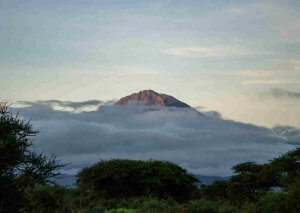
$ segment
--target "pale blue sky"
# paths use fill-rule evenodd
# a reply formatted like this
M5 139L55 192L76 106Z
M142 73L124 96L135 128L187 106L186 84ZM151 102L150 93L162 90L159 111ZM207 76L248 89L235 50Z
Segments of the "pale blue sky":
M218 110L227 118L269 126L279 123L300 126L300 1L274 1L211 1L207 0L185 1L101 0L0 0L0 98L5 101L52 99L77 101L93 99L110 100L144 89L150 88L159 92L171 94L193 106L203 106L212 110Z

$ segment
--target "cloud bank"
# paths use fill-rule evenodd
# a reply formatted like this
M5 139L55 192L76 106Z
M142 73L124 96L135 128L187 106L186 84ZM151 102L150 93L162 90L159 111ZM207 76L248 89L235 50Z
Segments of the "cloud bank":
M16 109L26 118L32 119L32 123L40 132L36 139L39 149L47 153L53 153L65 162L72 164L65 168L66 173L73 174L83 167L104 159L122 158L131 159L157 159L173 161L193 173L203 175L213 175L226 176L231 175L231 167L238 163L250 160L264 162L294 148L294 144L289 144L289 140L277 134L274 130L237 122L222 119L221 115L216 112L208 113L203 113L193 110L174 108L151 107L133 103L128 106L119 107L103 105L95 111L75 113L66 111L54 110L51 106L51 100L46 108L46 102L36 102L26 107ZM78 103L67 103L68 106L78 107ZM92 105L97 102L90 101Z
M300 92L296 92L282 89L276 88L275 88L271 90L271 95L276 98L288 98L299 99L300 97Z
M109 105L113 103L113 101L106 101L106 102L99 100L90 100L79 102L66 101L54 100L40 100L35 102L29 101L20 101L16 104L21 105L21 107L22 107L26 106L32 108L47 108L55 110L64 111L68 111L77 113L87 111L93 111L97 110L99 106L104 105Z

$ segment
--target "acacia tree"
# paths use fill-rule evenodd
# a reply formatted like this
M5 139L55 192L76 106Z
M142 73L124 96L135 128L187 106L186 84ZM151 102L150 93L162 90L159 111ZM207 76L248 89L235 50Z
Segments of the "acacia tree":
M145 196L151 196L164 199L170 197L180 201L189 199L196 187L198 180L187 172L186 170L173 163L166 161L160 161L156 160L150 161L128 160L122 160L116 159L107 161L103 160L92 166L83 169L77 176L77 184L80 190L88 196L95 197L103 196L109 198L127 198Z
M16 212L22 205L22 198L24 189L29 186L31 187L37 184L43 184L49 181L49 178L54 177L59 174L58 169L62 167L62 166L55 156L46 156L36 152L33 142L33 138L37 135L38 131L35 131L29 121L22 120L19 115L13 115L13 114L6 104L0 107L0 189L0 212Z

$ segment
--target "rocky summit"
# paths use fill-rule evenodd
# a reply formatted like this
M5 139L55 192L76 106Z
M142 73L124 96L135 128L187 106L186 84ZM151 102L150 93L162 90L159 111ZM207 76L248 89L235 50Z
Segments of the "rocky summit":
M160 106L175 107L190 108L190 106L183 102L182 102L175 98L171 96L165 94L161 94L156 92L152 90L144 90L137 93L134 93L128 96L122 98L114 104L117 105L127 105L129 102L134 101L138 101L142 102L147 105L150 105L155 106L153 105Z

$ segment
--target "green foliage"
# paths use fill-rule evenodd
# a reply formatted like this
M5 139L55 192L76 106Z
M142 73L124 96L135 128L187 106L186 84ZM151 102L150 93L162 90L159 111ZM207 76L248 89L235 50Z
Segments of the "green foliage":
M268 164L260 165L254 162L246 162L237 165L233 167L234 172L235 170L236 175L232 176L229 182L228 192L232 202L234 200L236 204L240 204L249 201L255 201L258 196L266 192L273 186L278 186L277 182L274 178L273 173L271 168Z
M223 203L223 204L219 206L219 208L218 213L235 213L239 212L238 208L232 205L225 203Z
M299 210L300 213L300 177L298 177L296 178L294 183L289 185L287 189L287 190L290 194L292 199L291 201L291 205L294 206L295 209Z
M285 154L277 158L273 159L270 163L271 167L275 170L274 174L280 183L281 186L287 186L291 183L295 182L296 178L300 177L300 148L298 148Z
M95 197L99 196L103 196L107 198L126 198L144 196L151 196L161 198L166 198L171 197L177 200L185 200L189 198L196 187L197 179L187 173L187 171L170 162L164 161L146 161L124 160L111 160L109 161L102 161L90 167L83 169L78 175L77 183L80 190L85 193Z
M187 208L187 212L194 213L217 213L218 211L218 204L216 202L205 200L194 200L189 202Z
M233 169L235 173L239 173L242 174L247 173L254 174L259 173L262 169L262 165L258 165L257 163L253 162L246 162L244 163L238 164L234 166L233 166L232 170Z
M49 157L36 153L31 139L38 133L32 127L30 123L23 120L18 116L13 115L6 105L0 107L0 184L1 188L0 193L0 212L16 212L23 205L22 201L24 189L32 185L46 183L48 178L56 176L58 173L56 172L61 166L54 156Z
M228 186L228 181L216 181L210 185L205 186L201 188L200 198L201 197L202 197L209 200L218 201L222 201L222 202L228 199L228 190L229 184Z
M246 213L258 213L259 211L257 204L253 202L247 202L243 204L241 208L241 212Z
M61 212L61 213L66 212L71 212L69 207L68 198L68 190L63 187L56 186L50 185L38 185L40 186L31 187L26 189L25 192L25 199L24 201L26 204L22 211L25 212L39 213L40 212L44 213Z
M293 207L291 202L292 198L290 195L290 194L283 192L275 192L277 193L272 192L268 192L267 194L260 198L260 199L257 204L258 208L259 208L259 212L266 213L270 212L275 213L289 212L293 212Z
M287 192L292 196L290 196L292 204L295 208L300 209L300 182L299 184L300 176L300 148L298 148L272 160L268 163L262 164L258 164L254 162L247 162L239 164L233 167L235 174L228 181L217 181L210 185L206 186L200 188L198 193L200 197L217 202L228 202L240 208L241 207L249 209L244 212L259 212L257 205L258 202L262 202L261 198L275 187ZM272 194L274 196L282 196L287 194L282 194L278 193ZM270 196L265 198L269 200L265 201L270 204ZM276 197L272 197L273 201Z
M121 208L119 209L112 209L108 211L105 211L105 213L135 213L136 211L132 209L127 209Z
M297 164L289 165L298 159L298 148L265 164L250 162L239 164L233 167L235 174L227 181L216 181L210 185L203 186L196 188L196 181L184 170L172 163L161 161L143 161L121 160L102 161L90 167L84 169L78 174L77 185L76 189L68 189L52 186L40 186L26 190L27 204L27 212L67 212L98 213L119 212L142 213L146 212L157 213L164 212L168 213L179 212L185 213L198 212L236 213L241 212L250 213L281 212L300 212L300 178ZM187 197L178 196L179 191L185 192L190 191ZM185 187L178 191L170 190L174 187ZM274 186L279 187L277 192L272 190Z
M174 208L177 204L177 202L171 199L164 200L160 200L156 198L147 198L138 206L137 207L137 211L140 212L174 212Z

